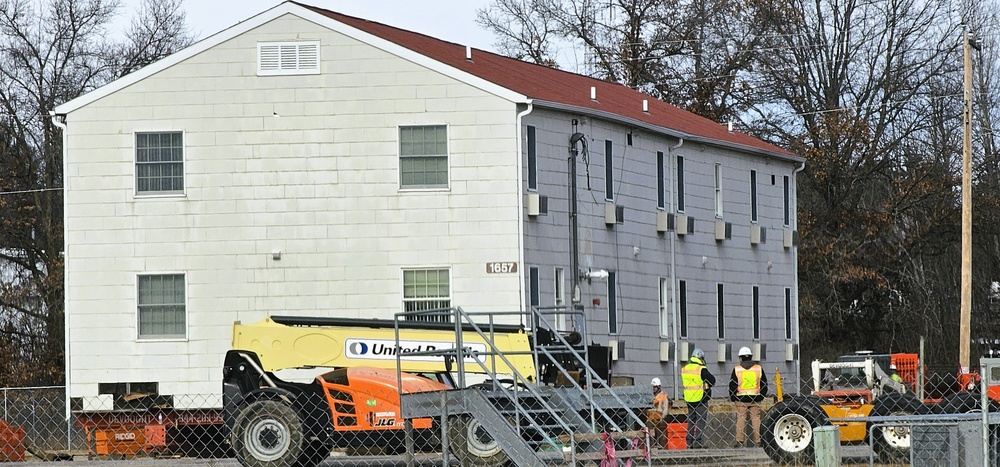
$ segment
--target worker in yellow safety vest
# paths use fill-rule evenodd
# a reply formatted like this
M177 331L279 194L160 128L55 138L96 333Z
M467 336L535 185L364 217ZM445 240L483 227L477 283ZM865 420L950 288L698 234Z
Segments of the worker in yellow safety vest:
M897 368L894 364L890 364L890 378L894 381L898 383L903 383L903 379L901 377L897 372Z
M711 397L711 391L716 382L715 378L707 369L704 363L705 356L703 349L697 348L692 351L688 362L681 371L684 399L688 407L686 440L689 448L696 449L705 447L705 438L704 433L707 421L708 403Z
M738 353L740 363L736 365L731 375L729 386L730 398L735 404L737 414L736 419L736 447L746 447L745 427L748 415L751 423L753 442L754 446L760 446L760 404L768 394L767 379L760 365L752 361L752 351L747 347L742 347Z

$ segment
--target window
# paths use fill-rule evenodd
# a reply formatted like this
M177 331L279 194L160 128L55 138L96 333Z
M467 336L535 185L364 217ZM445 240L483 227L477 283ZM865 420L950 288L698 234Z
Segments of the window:
M137 192L141 194L170 193L181 193L184 189L183 136L182 132L158 132L154 133L136 133L136 170Z
M539 277L539 271L538 267L533 266L529 268L529 295L530 306L536 308L540 306Z
M785 339L792 339L792 314L791 291L790 287L784 289L785 295Z
M725 339L725 317L724 294L724 285L721 283L717 283L717 316L718 320L717 324L718 330L718 339Z
M783 177L783 200L784 226L790 226L790 180L787 175Z
M759 303L759 286L752 286L752 316L753 338L755 340L760 340L760 326Z
M257 44L258 58L258 67L257 74L261 76L276 75L287 75L320 74L320 68L319 53L320 49L318 41L302 41L298 42L273 42Z
M723 184L722 175L722 165L718 163L715 166L715 171L714 175L715 181L715 213L717 218L723 218L723 201L722 182Z
M751 222L757 222L758 220L757 190L757 174L756 170L750 170L750 193L751 215Z
M447 188L448 181L447 128L443 125L435 126L412 126L400 128L400 184L402 188Z
M677 198L677 212L684 212L685 206L684 174L684 160L683 156L677 156L676 176L677 180L676 194Z
M618 316L617 311L616 280L616 273L609 271L608 282L608 314L609 334L618 334Z
M660 319L660 335L666 337L671 337L671 324L669 304L669 292L668 279L661 276L658 280L659 284L658 288L659 292L659 305L658 307Z
M409 312L451 308L449 269L413 269L403 271L403 311ZM450 313L442 311L441 313L408 316L407 320L441 322L451 322Z
M536 141L536 130L534 126L527 126L527 155L528 177L528 190L537 190L537 164Z
M663 151L657 151L657 172L656 170L657 177L657 208L661 209L665 209L665 159Z
M186 334L185 276L181 274L164 274L162 275L138 275L137 280L138 338L183 338Z
M681 338L687 338L688 334L687 317L686 281L680 280L678 284L678 289L679 297L678 301L679 315L679 323L680 327L679 332Z
M555 307L563 307L565 304L565 273L563 268L557 267L554 270L554 298L553 303ZM564 310L556 310L557 314L555 316L555 325L558 330L569 330L569 317Z
M605 190L606 194L605 199L608 201L614 201L614 194L613 163L613 148L612 141L606 139L605 144Z

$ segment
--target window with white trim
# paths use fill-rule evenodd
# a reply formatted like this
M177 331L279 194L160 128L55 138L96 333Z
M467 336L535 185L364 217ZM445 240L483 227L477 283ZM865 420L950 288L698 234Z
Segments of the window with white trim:
M722 177L722 165L716 162L715 167L715 214L717 218L723 218L723 191L722 186L723 182Z
M791 292L791 288L784 288L785 308L785 335L786 339L792 339L792 309Z
M158 274L154 275L137 275L137 310L138 338L143 339L172 338L182 338L186 336L186 317L185 278L184 274Z
M783 176L783 226L790 226L790 208L791 204L790 191L790 180L788 175Z
M658 279L659 287L658 285L659 295L658 299L659 303L658 308L660 319L660 335L668 338L672 337L671 326L672 320L671 320L669 304L669 279L664 277L659 277Z
M757 170L750 170L750 193L751 215L751 222L756 223L758 220L757 187Z
M759 303L760 295L759 286L752 286L752 322L753 340L760 340L760 312Z
M608 201L614 201L614 178L613 171L614 173L613 160L613 144L611 140L605 140L605 199Z
M724 291L724 285L721 283L717 283L717 315L718 339L725 339L725 314Z
M554 269L554 298L553 303L555 307L563 307L565 304L565 270L559 266ZM565 310L557 310L555 317L555 325L557 330L567 331L570 330L570 319Z
M403 311L408 312L415 312L451 308L450 294L450 271L446 269L405 269L403 273ZM451 322L450 315L446 310L439 313L431 313L411 316L407 316L407 320L438 322Z
M665 154L661 151L657 151L657 208L661 210L665 209L666 205L665 178Z
M184 193L184 149L182 132L144 132L135 134L136 140L136 189L138 194Z
M677 211L680 212L684 212L685 208L685 192L684 169L684 156L677 156L676 161L676 189Z
M615 272L609 271L607 280L608 282L608 318L609 334L617 334L619 330L618 327L619 322L617 302L617 280Z
M678 280L678 300L679 322L679 338L688 338L687 310L686 280Z
M408 126L400 127L400 187L405 188L446 188L448 184L448 164L447 127L443 125L432 125L428 126Z
M533 191L537 191L537 177L538 173L537 166L536 130L534 126L529 125L526 132L527 142L527 158L528 180L528 190Z
M257 55L258 59L257 74L261 76L286 75L320 74L320 41L295 41L293 42L266 42L257 44Z

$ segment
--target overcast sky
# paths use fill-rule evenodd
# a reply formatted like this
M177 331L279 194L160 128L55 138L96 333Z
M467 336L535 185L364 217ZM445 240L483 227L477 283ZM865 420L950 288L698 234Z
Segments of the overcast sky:
M484 50L495 51L492 34L480 28L475 22L476 10L489 4L489 0L298 0L303 3L421 33L445 40L475 47ZM202 39L282 3L282 0L184 0L184 7L187 13L187 22L198 38ZM139 0L122 0L126 8L124 13L130 17Z

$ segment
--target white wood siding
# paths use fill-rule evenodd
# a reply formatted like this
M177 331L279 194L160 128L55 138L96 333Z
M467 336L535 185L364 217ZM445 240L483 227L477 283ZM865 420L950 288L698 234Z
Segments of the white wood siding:
M452 303L476 311L520 310L523 295L521 274L485 275L487 261L517 261L521 246L515 108L514 104L296 17L284 16L68 114L66 200L68 366L71 397L95 396L100 382L159 381L161 394L219 394L223 355L230 345L232 321L253 322L271 314L390 318L401 306L400 268L450 265ZM187 339L150 342L136 340L136 274L180 271L187 275ZM398 130L399 125L448 124L450 190L399 191ZM185 196L135 196L134 132L184 131ZM322 45L322 74L303 76L257 76L256 49L258 41L319 40ZM272 260L271 250L282 250L281 260Z

